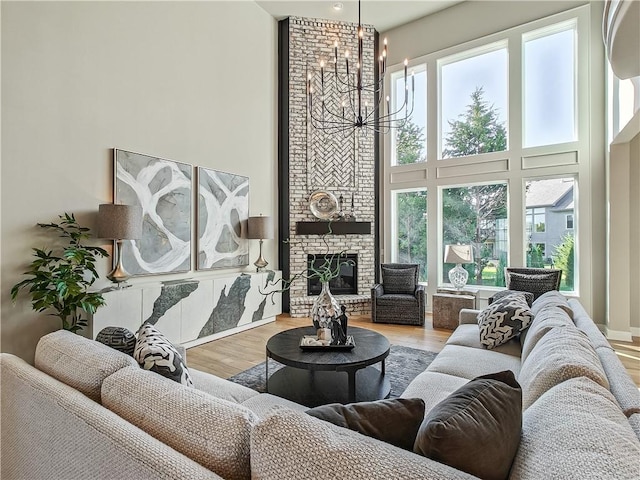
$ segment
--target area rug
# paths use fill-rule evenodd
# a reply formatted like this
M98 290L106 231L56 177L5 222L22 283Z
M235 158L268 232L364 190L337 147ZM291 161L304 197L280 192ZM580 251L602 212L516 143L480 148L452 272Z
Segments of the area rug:
M437 355L437 353L403 346L391 345L390 352L386 360L386 377L390 380L391 390L390 397L399 397L409 384L416 376L424 371ZM262 393L265 392L265 363L263 362L229 378L228 380L248 387ZM283 365L273 360L269 359L269 375L283 367Z

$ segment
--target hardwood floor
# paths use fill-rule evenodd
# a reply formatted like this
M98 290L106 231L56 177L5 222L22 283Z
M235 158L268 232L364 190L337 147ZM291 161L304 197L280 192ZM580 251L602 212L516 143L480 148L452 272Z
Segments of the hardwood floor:
M292 318L287 314L279 315L276 321L188 349L187 354L187 364L199 370L211 373L223 378L230 377L264 361L265 357L265 346L268 339L273 335L284 330L297 327L311 325L310 318ZM431 317L427 314L425 327L385 324L374 324L368 316L352 316L349 320L349 325L367 328L374 330L386 336L392 344L402 345L437 352L441 351L452 331L432 328ZM611 345L636 384L640 387L640 338L634 337L633 342L610 341Z

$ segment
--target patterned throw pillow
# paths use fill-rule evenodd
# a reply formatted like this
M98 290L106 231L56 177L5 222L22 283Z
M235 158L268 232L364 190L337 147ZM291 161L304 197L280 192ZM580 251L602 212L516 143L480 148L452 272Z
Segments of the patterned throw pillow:
M527 303L525 295L520 293L514 293L514 294L506 296L494 302L478 314L478 322L480 330L480 343L487 348L491 349L505 343L509 340L515 337L529 326L533 320L534 316Z
M149 323L144 323L137 332L138 337L133 355L135 359L143 369L152 371L172 380L187 386L194 386L188 370L180 354L171 343L167 340L165 336Z
M127 354L127 355L132 356L135 348L136 342L135 334L126 328L113 326L109 326L102 329L96 336L95 340L112 348Z

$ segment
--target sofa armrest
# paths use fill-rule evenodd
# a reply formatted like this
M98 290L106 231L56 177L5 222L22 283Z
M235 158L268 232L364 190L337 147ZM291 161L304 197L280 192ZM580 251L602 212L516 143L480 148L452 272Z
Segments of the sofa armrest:
M477 324L477 316L480 310L470 309L462 309L459 313L459 325L466 324Z
M374 284L374 285L371 289L372 298L377 297L384 295L384 288L382 284Z

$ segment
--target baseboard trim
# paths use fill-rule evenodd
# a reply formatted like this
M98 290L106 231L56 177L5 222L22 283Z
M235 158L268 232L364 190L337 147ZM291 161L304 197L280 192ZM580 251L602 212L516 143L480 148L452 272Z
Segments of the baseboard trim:
M627 331L620 331L612 330L605 326L605 336L610 340L632 342L632 336L631 332Z
M640 337L640 327L630 327L630 332L633 337Z

